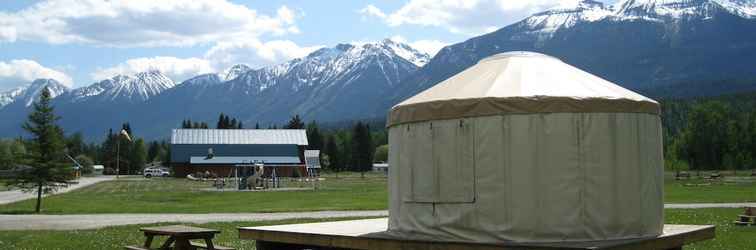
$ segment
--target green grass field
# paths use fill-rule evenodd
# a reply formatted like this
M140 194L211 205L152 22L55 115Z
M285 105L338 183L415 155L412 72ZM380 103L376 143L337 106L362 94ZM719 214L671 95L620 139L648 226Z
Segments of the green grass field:
M696 173L691 173L692 179L675 180L671 172L666 173L665 180L665 203L713 203L736 202L756 202L756 178L750 176L750 172L741 171L738 176L731 176L732 172L723 172L724 178L720 180L710 181L712 180L706 180L696 176ZM700 175L704 176L711 174L707 172Z
M119 226L93 230L59 231L0 231L0 249L121 249L125 245L141 244L145 238L138 231L139 227L172 224L176 223L164 223L160 224ZM666 223L681 224L713 224L717 226L716 239L689 245L684 249L739 250L753 249L756 241L756 227L744 227L734 226L732 222L737 214L741 213L743 209L669 209L665 211ZM236 228L240 226L252 226L316 222L325 220L293 220L266 222L230 222L201 224L196 226L220 229L223 233L218 236L214 242L221 245L234 247L238 249L253 249L254 242L239 240ZM161 242L165 239L161 238L155 240L156 244Z
M705 249L718 250L739 250L756 249L756 227L752 226L748 227L738 226L734 225L733 221L737 220L737 215L742 213L744 209L727 209L722 208L718 209L669 209L665 210L665 223L670 224L716 225L716 239L697 243L686 246L685 249L692 250L701 250Z
M184 213L237 212L274 212L336 210L374 210L387 209L387 180L383 175L369 174L364 179L355 173L341 173L337 176L327 174L326 180L321 182L318 190L263 192L228 192L206 191L211 188L211 182L201 182L170 178L134 178L100 183L68 193L48 197L43 200L43 212L49 214L122 213ZM756 179L749 177L729 177L722 181L708 181L697 179L676 181L671 178L665 179L665 203L756 202ZM0 213L10 214L19 213L31 213L34 203L33 199L0 206ZM305 183L289 183L293 187L312 187Z
M90 250L122 249L126 245L143 245L145 236L137 230L141 227L177 224L175 223L161 223L159 224L135 225L109 227L91 230L57 231L0 231L0 249L69 249ZM197 224L195 226L218 229L223 232L216 236L213 242L219 245L231 247L238 249L254 249L254 241L239 240L237 227L244 226L258 226L282 224L309 223L314 222L333 221L334 219L327 220L321 219L304 219L300 220L291 220L260 222L232 222ZM153 242L153 247L157 247L165 241L165 237L156 237ZM341 218L340 220L358 219L356 218Z
M43 212L50 214L122 213L218 213L241 212L277 212L335 210L359 210L386 209L387 203L386 177L370 175L363 179L353 174L349 175L340 174L338 178L331 176L320 182L318 190L261 192L206 191L213 188L211 182L200 182L173 178L131 179L103 182L67 193L48 197L43 200ZM31 213L34 206L34 199L0 206L0 213ZM305 183L292 183L290 187L312 187L312 185Z

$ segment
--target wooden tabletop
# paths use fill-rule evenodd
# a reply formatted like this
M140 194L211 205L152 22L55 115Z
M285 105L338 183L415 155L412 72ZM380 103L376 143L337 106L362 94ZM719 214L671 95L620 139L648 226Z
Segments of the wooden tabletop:
M140 228L140 231L147 233L161 235L175 235L198 234L216 234L221 232L216 229L210 229L190 226L182 225L171 225L169 226L161 226Z

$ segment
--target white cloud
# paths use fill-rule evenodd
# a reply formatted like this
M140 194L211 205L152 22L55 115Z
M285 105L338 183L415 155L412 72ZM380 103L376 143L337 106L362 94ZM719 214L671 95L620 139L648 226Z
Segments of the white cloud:
M423 40L409 41L404 37L399 35L395 35L390 38L392 40L398 42L407 44L412 47L420 51L429 54L432 58L440 50L451 43L444 42L437 40Z
M36 79L43 78L48 78L53 79L68 87L71 87L73 82L72 78L66 74L60 71L45 67L36 62L36 61L24 59L7 61L9 62L0 61L0 90L8 89L26 84Z
M366 16L371 16L381 18L381 19L386 18L386 14L381 10L375 6L371 4L368 5L362 9L358 10L358 13L360 13Z
M176 82L180 82L200 74L216 72L208 60L193 57L189 58L163 57L152 57L150 58L138 58L130 59L125 62L109 68L99 69L92 73L91 76L95 81L106 79L118 75L130 75L151 70L158 70Z
M282 62L296 58L303 57L315 50L324 46L310 46L302 47L291 41L287 40L277 40L262 42L256 39L249 39L247 40L240 40L224 42L219 42L214 46L205 54L205 58L211 61L214 66L219 69L223 69L235 64L243 63L249 65L254 68L256 68Z
M93 80L97 81L110 78L116 75L130 75L151 70L158 70L176 82L180 82L200 74L220 72L235 64L247 64L255 68L282 62L296 58L303 57L322 46L301 47L292 41L286 40L277 40L262 42L256 39L251 40L219 42L205 53L203 58L193 57L187 58L165 57L133 58L112 67L98 69L90 75Z
M428 0L411 0L394 12L386 13L373 5L369 5L358 11L365 16L380 18L390 26L413 25L428 26L445 28L451 32L469 35L477 35L489 32L520 20L531 14L551 8L564 5L574 4L577 0L446 0L442 1Z
M92 44L100 46L135 47L178 46L189 46L205 43L210 43L236 37L258 37L262 35L271 35L275 36L298 32L295 22L300 14L284 6L280 7L274 15L259 14L256 10L224 0L139 0L117 1L59 0L47 0L35 4L19 11L7 13L0 12L0 41L10 42L19 41L42 41L53 44L76 43Z

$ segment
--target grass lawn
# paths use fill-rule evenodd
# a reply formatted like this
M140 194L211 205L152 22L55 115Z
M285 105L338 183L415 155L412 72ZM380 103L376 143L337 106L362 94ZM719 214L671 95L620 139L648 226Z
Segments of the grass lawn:
M44 199L42 204L43 212L49 214L123 213L206 213L312 211L323 210L378 210L387 208L387 199L386 178L381 175L368 175L363 179L354 174L339 174L338 179L334 176L327 176L325 181L321 181L319 190L262 192L206 191L211 188L212 182L200 182L174 178L128 179L100 183L67 193L51 196ZM34 205L34 199L0 206L0 213L32 213ZM290 184L290 186L312 187L310 184Z
M387 179L381 174L368 174L363 180L358 173L341 173L337 176L332 174L325 176L326 180L320 182L319 190L263 192L228 192L206 191L211 188L211 182L201 182L170 178L135 178L104 182L68 193L48 197L43 200L43 212L49 214L122 213L185 213L234 212L273 212L335 210L374 210L387 209ZM737 177L726 177L725 180L712 182L698 179L676 181L668 175L665 181L665 203L756 202L756 178L743 176ZM0 206L0 213L31 213L34 205L34 199ZM309 187L309 184L294 183L289 185L295 187Z
M144 239L138 228L148 226L174 224L176 223L163 223L159 224L119 226L93 230L59 231L0 231L0 249L122 249L123 245L142 244ZM756 227L744 227L734 226L732 222L737 214L741 213L743 209L667 209L665 213L666 223L683 224L715 224L717 228L716 239L689 245L684 249L691 249L744 250L753 249L756 242ZM267 222L229 222L201 224L196 226L220 229L222 233L213 241L220 245L235 247L239 249L253 249L253 241L239 241L236 226L252 226L301 223L327 221L308 219L306 220L291 220ZM156 244L163 242L164 238L155 239Z
M667 224L711 224L716 225L716 238L712 240L701 242L686 246L685 249L714 249L721 250L756 249L756 227L750 227L736 226L732 223L737 219L737 214L742 214L743 209L728 209L721 208L717 209L669 209L665 210L665 220Z
M702 179L680 180L675 180L672 178L665 178L665 203L712 203L735 202L756 202L756 178L750 177L741 176L737 177L727 177L723 180L715 181L707 181Z
M137 230L141 227L177 224L175 223L161 223L158 224L118 226L92 230L54 231L0 231L0 249L71 249L88 250L122 249L126 245L142 245L145 239L142 233ZM257 222L232 222L197 224L195 226L218 229L223 232L213 239L214 244L242 249L254 249L254 241L240 240L238 236L237 226L256 226L303 223L356 219L358 218L343 218L341 219L310 219ZM153 241L153 247L157 247L165 241L166 237L156 237Z

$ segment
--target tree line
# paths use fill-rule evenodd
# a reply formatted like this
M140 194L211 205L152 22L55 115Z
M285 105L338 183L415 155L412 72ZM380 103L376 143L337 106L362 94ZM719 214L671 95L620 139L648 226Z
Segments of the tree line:
M756 168L756 93L709 98L704 98L662 101L662 110L665 151L665 167L669 170L679 171L686 170L698 171L705 170L751 170Z

